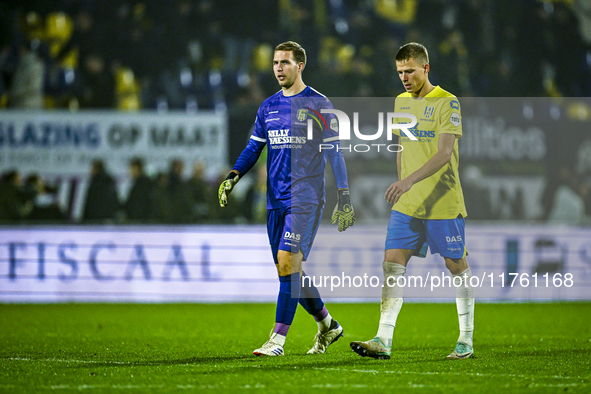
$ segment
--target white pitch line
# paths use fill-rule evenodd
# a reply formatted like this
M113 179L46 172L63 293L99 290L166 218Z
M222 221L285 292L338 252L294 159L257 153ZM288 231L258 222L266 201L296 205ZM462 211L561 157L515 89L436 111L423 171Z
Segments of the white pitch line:
M99 360L89 360L67 359L46 358L42 359L21 358L17 357L2 359L0 357L0 362L3 360L14 361L41 362L71 363L92 364L107 364L122 365L137 366L139 363L143 366L157 366L162 364L162 362L156 361L151 362L149 361L131 361L125 362L121 361ZM194 366L194 363L185 363L183 364L175 364L175 366ZM231 368L241 368L241 366L232 366Z
M371 387L369 385L361 384L334 384L329 383L325 384L315 384L309 387L314 388L367 388Z
M50 358L40 359L20 358L16 357L14 358L0 359L0 363L3 360L15 361L38 362L45 362L68 363L95 364L107 364L122 365L137 366L138 363L144 366L157 366L163 363L155 361L154 362L146 361L133 361L125 362L121 361L99 360L89 360L67 359L60 359ZM174 364L177 366L190 366L195 364L187 363L182 364Z
M161 389L168 388L185 389L208 388L214 388L211 386L179 385L174 386L158 385L135 385L132 384L128 385L65 385L43 386L40 388L46 389L59 390L63 389L68 390L74 389L78 390L91 389L130 389L134 390L151 389Z
M198 386L192 385L178 385L174 386L156 385L137 385L130 384L126 385L63 385L37 386L36 389L65 390L76 390L80 391L85 390L108 389L112 390L121 389L137 390L170 388L183 389L212 389L219 388L219 386L203 385ZM349 384L327 384L325 385L314 385L310 388L330 388L334 389L343 388L367 388L376 386ZM448 385L434 384L436 385L414 384L409 384L400 387L407 388L415 388L446 389L459 386L452 384ZM577 384L550 384L536 383L528 386L528 388L538 387L553 388L577 387ZM9 389L15 389L19 387L15 385L4 385L0 384L0 388ZM256 386L245 385L245 386L236 387L242 389L253 388L263 388L266 386Z
M511 374L470 373L436 372L399 371L385 370L365 370L355 369L337 368L311 367L311 369L342 372L353 372L377 374L399 374L422 375L442 375L469 376L489 378L501 377L531 379L574 379L585 380L590 377L572 376L560 376L556 375L548 376L538 376ZM75 363L90 364L105 364L128 365L135 365L135 362L128 362L101 360L53 359L55 358L44 359L40 359L20 358L19 357L6 359L13 361L42 362ZM144 365L159 365L159 362L153 362L137 361ZM224 369L243 368L243 366L232 366L226 365ZM178 366L189 366L194 364L175 364Z
M14 358L8 358L7 360L12 361L16 361L39 362L48 362L69 363L73 363L96 364L104 364L102 363L111 364L127 364L132 365L132 362L126 362L103 360L88 360L66 359L57 359L53 358L43 359L38 359L22 358L16 357Z
M381 374L385 373L394 374L404 374L427 375L447 375L466 376L466 375L478 377L486 377L490 378L499 377L511 377L515 378L538 379L589 379L589 377L558 376L557 375L551 376L532 376L528 375L506 374L469 373L438 372L427 372L405 371L377 370L367 370L334 368L312 367L313 369L322 370L344 372L355 372L364 373Z

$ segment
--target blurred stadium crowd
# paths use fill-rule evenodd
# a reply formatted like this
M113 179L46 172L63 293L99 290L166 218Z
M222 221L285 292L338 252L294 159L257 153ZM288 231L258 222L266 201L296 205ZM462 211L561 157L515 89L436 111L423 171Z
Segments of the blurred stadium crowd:
M181 111L192 112L203 109L228 111L231 162L243 147L260 101L279 90L270 68L275 44L295 39L305 47L309 57L303 81L331 97L393 97L402 91L396 72L394 56L399 46L408 41L420 41L429 49L432 66L430 80L461 97L591 97L591 1L585 0L206 0L52 0L20 0L16 2L0 2L0 108L48 109L52 108ZM147 177L141 157L130 161L131 188L128 193L117 193L116 183L101 161L93 162L82 222L213 223L234 222L234 218L253 223L264 221L264 167L258 171L240 204L231 204L224 210L217 209L217 180L204 180L202 163L195 163L192 177L183 179L183 162L172 161L169 170ZM24 180L16 169L4 173L0 182L0 221L45 220L71 222L74 216L56 203L56 191L46 185L40 174L28 174ZM568 172L549 182L542 202L544 212L539 219L572 215L572 204L578 204L577 215L591 215L591 194L589 185ZM507 218L487 211L482 186L465 197L478 202L482 220ZM504 216L520 218L513 212Z
M255 0L244 2L229 0L126 1L122 0L21 0L0 3L0 36L2 47L0 58L0 94L2 106L36 108L117 108L121 110L152 109L181 109L190 110L234 107L260 101L277 90L270 68L274 45L289 39L299 41L307 50L309 59L305 81L331 97L362 96L389 97L400 91L393 58L399 46L408 41L419 41L429 47L433 68L430 79L459 96L494 97L591 96L591 2L584 0Z
M225 178L226 173L213 183L204 177L205 165L198 161L194 162L190 177L184 178L184 162L179 159L173 159L170 163L169 170L150 176L146 173L144 161L140 158L132 158L129 163L129 174L132 181L125 193L125 197L121 197L121 186L114 176L110 174L106 165L101 159L92 162L80 220L82 223L107 224L123 223L140 224L156 223L161 224L266 223L266 167L261 165L254 168L251 182L245 182L244 189L233 197L233 203L222 209L218 206L217 187ZM41 175L35 174L28 175L25 180L17 170L4 172L0 180L0 223L69 223L73 221L72 213L60 206L57 197L57 188L45 181Z

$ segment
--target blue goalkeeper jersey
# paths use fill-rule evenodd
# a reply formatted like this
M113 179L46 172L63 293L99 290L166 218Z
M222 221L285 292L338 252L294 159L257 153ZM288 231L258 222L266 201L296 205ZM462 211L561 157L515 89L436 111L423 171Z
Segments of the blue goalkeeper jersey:
M257 114L254 131L247 146L242 153L233 168L243 175L254 165L265 145L267 145L267 209L277 209L309 203L325 204L325 182L324 177L327 157L330 161L338 188L348 188L347 175L343 156L339 149L338 124L335 115L320 112L324 109L333 109L332 103L324 96L309 86L297 95L285 97L282 90L262 102ZM312 122L312 131L308 131L308 119Z

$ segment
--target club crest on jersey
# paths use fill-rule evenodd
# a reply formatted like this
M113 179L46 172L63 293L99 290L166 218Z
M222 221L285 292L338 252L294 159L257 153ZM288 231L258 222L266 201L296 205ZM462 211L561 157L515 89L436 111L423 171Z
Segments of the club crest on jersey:
M297 115L297 117L298 121L302 122L303 121L307 118L307 109L299 109Z
M292 233L288 231L286 231L284 235L284 239L289 239L295 241L300 241L301 237L301 235L300 234Z
M425 109L424 116L428 119L433 115L434 111L434 106L427 106Z
M459 110L459 102L457 100L453 100L451 101L450 102L450 107L453 109Z

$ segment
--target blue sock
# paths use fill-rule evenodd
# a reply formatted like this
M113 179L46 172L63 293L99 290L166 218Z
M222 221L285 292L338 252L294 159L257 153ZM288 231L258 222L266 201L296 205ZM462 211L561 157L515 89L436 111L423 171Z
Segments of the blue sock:
M289 275L279 277L280 283L280 288L277 302L276 317L276 326L275 331L285 336L294 318L300 295L300 291L301 287L300 282L300 272Z
M302 284L301 296L299 302L306 311L318 320L319 317L321 321L326 315L322 312L326 309L324 307L325 305L321 298L318 290L313 284L311 280L306 279ZM306 276L305 272L302 272L302 276Z

